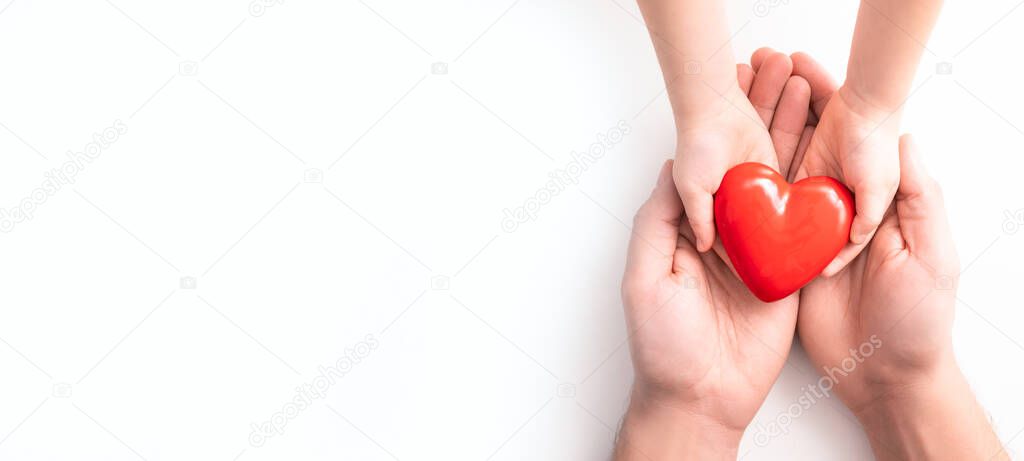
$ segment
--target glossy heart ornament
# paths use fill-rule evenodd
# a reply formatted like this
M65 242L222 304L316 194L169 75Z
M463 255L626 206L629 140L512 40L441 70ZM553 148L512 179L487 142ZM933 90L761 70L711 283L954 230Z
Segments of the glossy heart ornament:
M778 173L766 165L755 163L744 163L731 168L724 177L714 199L716 228L726 252L739 276L755 296L768 303L784 298L812 280L832 261L848 240L854 213L854 201L851 192L837 180L825 176L812 177L790 184Z

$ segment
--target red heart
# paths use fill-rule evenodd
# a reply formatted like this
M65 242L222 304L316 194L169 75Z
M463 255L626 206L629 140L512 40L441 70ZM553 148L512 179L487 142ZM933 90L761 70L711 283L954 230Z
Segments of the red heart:
M767 303L782 299L812 280L832 261L848 240L854 212L852 194L844 185L832 178L822 176L812 177L790 184L778 173L769 167L758 163L744 163L731 168L725 175L714 199L716 227L726 252L739 276L755 296Z

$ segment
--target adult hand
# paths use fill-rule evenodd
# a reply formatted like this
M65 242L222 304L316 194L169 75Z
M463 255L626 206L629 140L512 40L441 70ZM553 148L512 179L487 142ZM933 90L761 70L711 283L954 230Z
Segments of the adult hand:
M768 305L756 299L715 252L698 253L691 227L684 221L683 205L670 178L671 162L665 163L653 193L636 215L622 288L632 358L635 374L632 398L616 451L618 459L699 459L735 457L740 438L781 371L793 340L797 311L797 299L795 295Z
M958 262L949 231L938 185L924 171L907 135L900 139L897 173L901 173L895 206L890 207L873 238L853 261L830 278L818 277L801 290L798 331L802 344L815 365L826 370L838 366L862 346L871 353L871 360L857 376L864 381L851 378L837 384L836 391L853 408L861 407L877 395L869 384L904 384L920 371L928 371L934 364L952 359L950 336ZM793 54L794 73L808 81L813 111L793 109L790 105L782 106L772 115L794 125L796 116L809 115L801 140L793 150L779 149L780 154L794 158L794 165L808 162L814 142L834 105L836 86L821 66L804 53ZM775 52L763 47L752 55L752 66L757 72L753 85L757 86L761 78L779 78L761 71L770 65ZM889 338L883 348L878 342ZM817 113L822 117L815 128Z
M799 162L800 156L806 148L818 116L811 112L809 105L813 96L810 85L804 77L794 74L796 62L787 55L763 46L753 54L750 65L740 64L737 72L740 86L757 112L762 122L768 129L777 158L778 170L785 178L791 177L791 167Z
M907 136L900 140L900 163L894 168L901 176L895 205L890 207L875 236L852 262L830 278L819 277L801 290L798 332L811 360L819 367L835 367L861 345L871 344L871 338L893 337L890 344L870 362L884 372L911 373L917 369L904 356L927 352L919 361L950 359L950 334L958 266L938 186L923 170ZM795 164L806 163L812 154L811 148L829 114L828 107L841 107L833 104L836 87L822 67L805 54L793 54L794 75L800 74L810 85L810 96L814 109L803 132L803 140L792 153ZM850 386L837 385L840 395L849 394L851 404L856 408L866 397L856 396L865 386L854 384ZM759 70L769 66L773 51L761 48L752 56L752 68ZM808 112L794 110L787 106L777 111L773 116L788 120ZM875 375L870 382L891 381ZM753 85L761 78L769 74L758 72ZM820 113L822 117L816 128L814 117ZM779 149L780 154L790 155L790 151ZM893 360L885 360L888 354L894 354ZM859 390L844 392L845 387ZM926 369L928 363L916 363ZM929 308L912 309L927 304Z
M861 254L831 278L819 278L801 290L798 333L811 361L824 372L833 385L834 391L861 421L878 460L921 459L1009 459L957 365L952 344L952 328L960 263L950 233L940 187L924 170L920 153L908 134L899 141L900 179L894 205L888 210L872 240Z
M894 206L889 209L868 248L831 279L818 278L801 291L797 330L812 362L825 373L816 391L835 392L850 406L866 430L877 459L1009 459L954 360L951 342L951 326L959 266L938 187L921 166L920 157L908 136L900 140L901 177ZM793 55L794 73L800 73L810 82L813 111L780 104L773 117L795 127L798 116L807 115L806 123L796 149L776 148L783 166L787 155L798 165L814 133L816 122L837 87L828 74L805 54ZM763 71L773 53L770 49L760 49L752 56L752 69L758 71L753 84L762 78L779 78ZM786 93L774 96L786 101ZM947 421L958 421L953 427Z
M900 181L894 205L885 216L875 235L862 253L833 277L816 279L801 291L798 330L802 343L813 363L824 370L840 367L850 356L857 362L855 372L836 380L835 391L855 413L896 389L925 382L954 361L951 336L959 262L949 229L939 185L924 172L919 153L907 134L900 140Z

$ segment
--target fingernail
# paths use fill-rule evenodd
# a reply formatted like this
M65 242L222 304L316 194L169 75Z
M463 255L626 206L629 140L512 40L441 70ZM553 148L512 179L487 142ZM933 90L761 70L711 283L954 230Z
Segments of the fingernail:
M715 239L713 237L710 239L703 239L702 242L701 248L703 248L703 251L707 252L708 251L712 251L714 247L714 243Z
M694 237L694 244L697 250L701 252L704 247L704 237L698 233L691 220L690 225L691 229L693 229Z

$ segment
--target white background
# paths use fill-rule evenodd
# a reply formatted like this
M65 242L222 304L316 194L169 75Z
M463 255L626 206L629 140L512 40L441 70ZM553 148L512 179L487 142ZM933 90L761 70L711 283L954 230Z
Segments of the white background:
M618 290L631 215L653 185L659 164L673 152L673 127L657 64L635 5L627 0L287 1L266 6L243 1L5 1L0 9L0 207L14 208L69 158L118 119L128 130L8 233L0 234L0 339L0 459L347 459L586 460L607 458L632 380ZM1020 295L1024 226L1005 217L1024 208L1024 87L1020 84L1024 10L1016 0L949 1L923 60L904 121L927 151L931 169L943 185L964 269L954 334L959 361L1000 434L1016 453L1024 450L1024 381L1024 305ZM730 2L735 54L743 60L760 45L810 52L842 76L857 4L853 1ZM809 408L763 448L749 431L740 450L743 459L869 459L865 436L835 398ZM573 158L622 120L632 129L622 142L512 233L502 230L503 209L520 206ZM260 447L250 445L251 424L269 420L326 366L364 346L370 334L374 349ZM798 346L754 424L774 421L818 376ZM322 183L305 181L311 169L322 170ZM432 74L434 62L447 63L447 74ZM951 62L952 74L936 73L940 62ZM195 288L181 288L182 277L195 277Z

